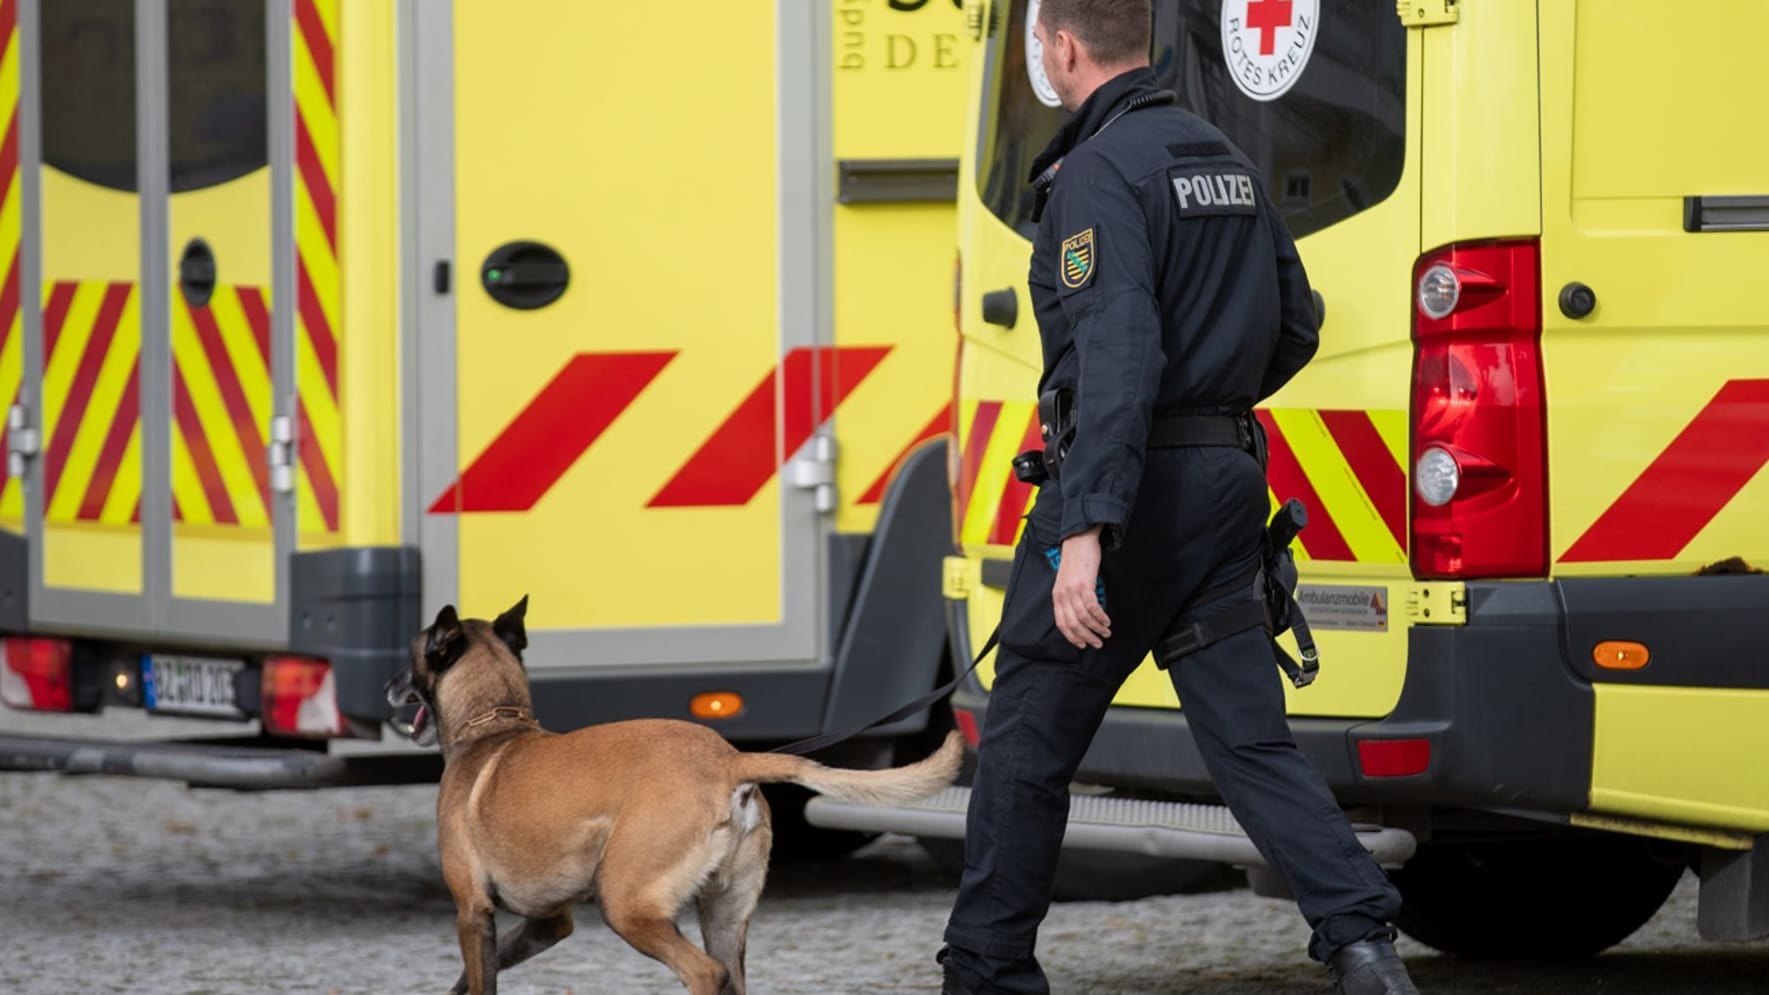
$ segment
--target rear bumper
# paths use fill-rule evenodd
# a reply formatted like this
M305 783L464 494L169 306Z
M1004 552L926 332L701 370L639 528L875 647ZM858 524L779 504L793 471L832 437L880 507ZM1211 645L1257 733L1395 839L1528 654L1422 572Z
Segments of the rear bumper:
M0 770L47 771L176 779L200 786L242 789L310 788L345 783L349 771L344 758L317 751L208 745L185 742L121 741L53 738L0 735Z
M1317 766L1342 802L1548 813L1578 812L1590 806L1596 683L1673 685L1683 687L1769 687L1769 669L1761 666L1762 647L1769 643L1769 576L1622 578L1469 584L1467 625L1411 627L1407 670L1402 692L1392 714L1377 720L1293 716L1290 723L1300 749ZM1181 710L1112 708L1084 759L1077 779L1096 783L1212 796L1214 790ZM1375 739L1425 739L1431 743L1431 761L1423 773L1402 777L1365 777L1358 764L1358 742ZM1601 671L1590 661L1591 646L1604 639L1632 639L1651 646L1654 661L1640 672ZM972 645L963 602L948 602L952 651L967 664ZM955 708L981 712L988 696L973 677L952 699Z

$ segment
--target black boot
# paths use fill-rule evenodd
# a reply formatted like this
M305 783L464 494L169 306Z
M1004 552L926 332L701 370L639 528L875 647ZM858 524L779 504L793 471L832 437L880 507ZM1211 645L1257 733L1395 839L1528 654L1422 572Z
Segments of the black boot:
M943 947L936 955L936 960L943 968L943 979L939 995L975 995L962 979L953 965L949 964L947 959L948 949Z
M1392 943L1392 933L1376 933L1365 939L1345 946L1333 954L1328 963L1339 995L1419 995Z

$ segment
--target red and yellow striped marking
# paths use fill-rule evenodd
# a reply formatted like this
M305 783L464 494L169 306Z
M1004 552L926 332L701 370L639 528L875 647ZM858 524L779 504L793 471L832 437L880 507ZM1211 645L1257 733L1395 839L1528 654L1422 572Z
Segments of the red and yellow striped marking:
M1405 412L1295 409L1261 409L1258 415L1267 432L1270 452L1268 471L1273 507L1291 498L1299 498L1309 507L1310 523L1300 540L1304 559L1397 564L1406 562ZM1034 492L1012 476L1012 459L1021 452L1043 447L1035 404L1031 402L968 400L962 404L956 447L958 457L955 499L962 545L1010 545L1016 542Z
M713 429L699 447L673 468L647 503L648 508L739 507L749 504L792 454L799 450L891 352L890 346L806 347L791 349ZM468 465L458 480L430 504L431 514L529 511L666 369L678 352L578 353L559 370ZM950 414L943 408L879 469L861 502L878 502L895 468L915 445L946 433Z
M297 347L298 440L301 471L296 496L300 531L334 533L339 531L342 456L342 415L339 401L340 325L340 287L338 257L338 184L340 161L336 68L338 0L296 0L294 7L294 80L296 139Z
M141 492L141 444L139 390L140 324L135 286L129 282L61 281L48 286L43 312L44 368L43 379L45 519L54 522L84 521L124 526L137 519Z
M269 304L260 288L222 286L204 307L194 307L175 289L172 302L173 400L173 490L175 519L191 524L267 528L271 525L272 505L264 427L270 423L272 404Z
M18 133L19 124L20 58L17 24L17 0L0 1L0 103L0 115L5 117L4 138L0 145L0 270L6 274L0 288L0 403L9 406L17 401L23 370L21 291L19 267L22 227ZM23 482L10 479L4 465L5 431L0 426L0 523L22 530L24 514Z

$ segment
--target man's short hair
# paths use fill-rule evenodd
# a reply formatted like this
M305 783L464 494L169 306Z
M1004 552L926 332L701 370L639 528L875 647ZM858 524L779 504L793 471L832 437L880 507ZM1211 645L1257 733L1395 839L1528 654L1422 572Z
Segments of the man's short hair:
M1038 16L1048 31L1067 30L1084 44L1095 61L1105 67L1148 59L1151 39L1151 0L1043 0Z

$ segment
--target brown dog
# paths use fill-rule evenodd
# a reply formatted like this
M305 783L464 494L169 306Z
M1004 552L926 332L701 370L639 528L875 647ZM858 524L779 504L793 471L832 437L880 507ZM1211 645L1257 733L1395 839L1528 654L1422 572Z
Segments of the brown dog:
M419 743L440 742L445 765L438 797L438 830L443 876L458 905L457 928L465 969L453 992L495 993L497 973L549 947L573 931L572 905L597 899L609 926L636 949L668 965L694 995L743 995L746 933L766 876L771 840L769 809L756 785L787 781L835 797L867 803L903 802L924 797L951 783L962 759L963 743L954 732L934 755L909 766L875 771L838 770L792 755L739 752L713 730L681 720L639 720L592 726L562 735L540 730L532 716L530 690L520 655L526 644L524 599L493 622L460 619L451 605L413 642L410 667L387 684L390 703L419 705L409 731ZM690 898L697 899L705 953L680 934L673 919ZM494 907L521 915L527 921L499 944L493 917Z

